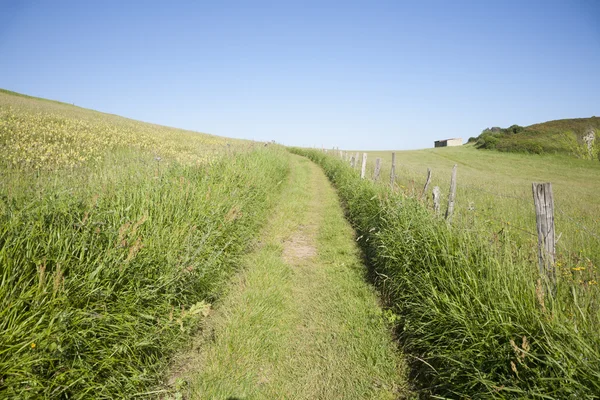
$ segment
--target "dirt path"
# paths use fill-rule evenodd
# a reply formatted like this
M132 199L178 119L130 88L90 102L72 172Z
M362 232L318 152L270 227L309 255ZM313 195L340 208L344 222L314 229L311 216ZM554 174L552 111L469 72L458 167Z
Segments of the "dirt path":
M352 230L345 220L336 195L321 170L306 159L293 156L293 170L283 192L280 204L263 232L261 244L245 258L243 271L238 276L227 294L207 323L207 327L197 341L198 352L187 358L185 371L178 378L190 382L182 391L186 398L235 399L396 399L406 395L405 369L386 326L374 290L367 284Z

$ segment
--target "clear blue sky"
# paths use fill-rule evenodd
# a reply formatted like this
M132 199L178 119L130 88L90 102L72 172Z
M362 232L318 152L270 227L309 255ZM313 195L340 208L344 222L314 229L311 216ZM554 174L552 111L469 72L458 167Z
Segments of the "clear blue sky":
M555 119L600 115L600 2L595 0L541 1L416 1L164 1L122 1L0 0L0 87L146 121L232 137L277 141L289 145L370 149L406 149L430 147L436 138L477 136L487 126L525 125Z

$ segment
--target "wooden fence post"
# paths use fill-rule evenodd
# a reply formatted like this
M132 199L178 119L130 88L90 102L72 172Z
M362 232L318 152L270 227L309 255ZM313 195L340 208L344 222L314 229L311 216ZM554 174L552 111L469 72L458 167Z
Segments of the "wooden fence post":
M359 152L356 152L355 156L355 160L354 167L356 168L358 165L359 156Z
M431 170L429 167L428 169L426 183L425 183L423 191L421 197L423 198L426 194L427 190L431 180L431 174L432 176Z
M361 179L364 179L366 170L367 158L367 153L363 153L361 169Z
M538 237L538 258L540 274L546 277L551 285L552 293L555 291L556 279L556 275L554 263L555 261L555 245L554 206L552 188L551 183L532 183L532 187L536 216L536 221Z
M440 188L437 186L435 186L432 191L433 200L434 206L434 211L436 215L439 215L440 209Z
M394 152L392 152L392 162L390 176L390 184L393 190L395 178L396 156L396 153Z
M376 158L375 168L374 173L374 181L376 181L378 180L381 168L381 158Z
M351 156L350 159L350 165L353 169L354 167L355 160L354 156Z
M451 178L450 191L448 201L448 206L445 217L448 222L451 222L454 207L456 191L456 177L457 165L455 164L453 168Z

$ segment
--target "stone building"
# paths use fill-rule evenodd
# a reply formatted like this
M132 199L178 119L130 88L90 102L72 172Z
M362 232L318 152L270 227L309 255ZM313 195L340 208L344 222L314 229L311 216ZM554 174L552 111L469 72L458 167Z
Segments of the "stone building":
M450 138L452 139L439 140L434 142L434 147L446 147L455 146L459 146L463 145L462 138Z

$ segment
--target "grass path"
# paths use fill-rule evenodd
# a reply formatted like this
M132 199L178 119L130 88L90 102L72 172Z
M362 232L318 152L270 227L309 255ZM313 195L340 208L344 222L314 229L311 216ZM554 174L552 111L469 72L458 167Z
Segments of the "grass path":
M320 169L306 159L293 156L293 167L278 207L263 232L260 245L245 258L243 272L239 274L229 291L207 322L204 332L195 345L198 351L186 361L186 372L181 373L189 383L186 398L235 399L397 399L406 394L405 368L386 326L374 289L364 281L365 272L354 239L352 229L345 220L335 192Z

